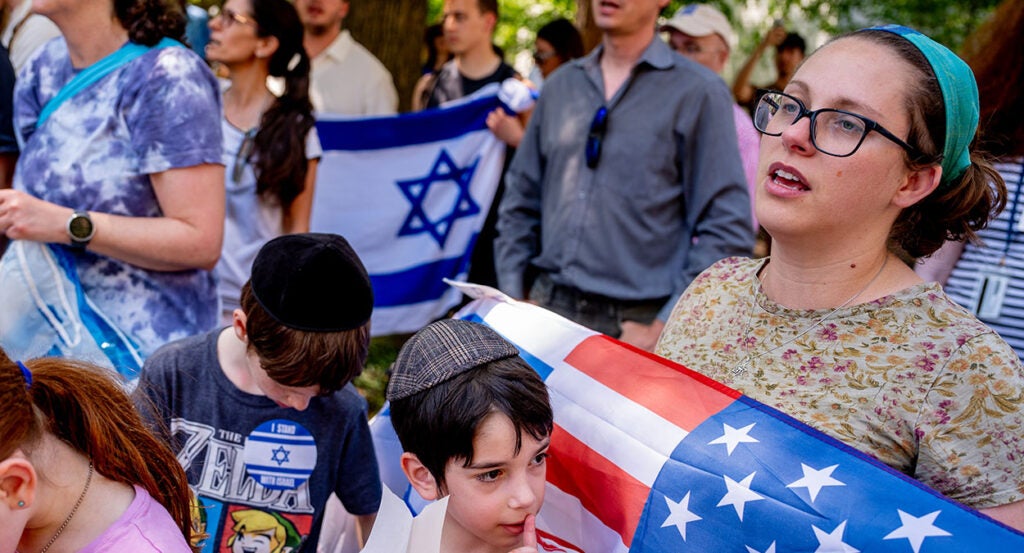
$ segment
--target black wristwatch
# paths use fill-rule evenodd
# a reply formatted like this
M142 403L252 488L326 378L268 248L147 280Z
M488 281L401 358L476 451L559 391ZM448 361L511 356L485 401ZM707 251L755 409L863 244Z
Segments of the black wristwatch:
M67 232L70 239L70 244L73 249L80 250L85 250L95 233L95 227L88 213L83 211L75 211L69 219L67 223Z

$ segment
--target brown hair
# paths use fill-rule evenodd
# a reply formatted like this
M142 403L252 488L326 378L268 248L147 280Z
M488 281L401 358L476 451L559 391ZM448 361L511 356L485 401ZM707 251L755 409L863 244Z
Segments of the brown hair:
M32 373L31 387L18 366L0 350L0 405L5 406L0 421L0 460L9 457L14 450L20 448L29 452L45 433L53 435L92 461L96 471L114 481L142 487L169 512L187 541L191 539L190 493L185 472L170 449L150 432L112 372L87 363L61 358L41 358L24 363Z
M1024 101L1024 48L1021 43L1024 38L1024 3L1019 0L1006 0L996 10L990 18L965 41L963 56L974 72L978 82L981 104L980 108L981 145L997 157L1019 156L1024 154Z
M945 181L927 197L902 211L894 223L889 236L890 248L915 258L929 255L934 252L946 241L977 240L976 231L985 227L990 219L1005 206L1007 193L1004 182L987 157L974 150L972 145L971 164L960 178ZM911 42L893 33L876 30L863 30L841 38L852 37L869 41L887 48L903 60L914 70L904 78L908 88L905 100L910 122L910 131L906 142L922 154L913 160L905 153L907 167L916 170L941 163L946 131L945 108L939 83L927 59Z
M297 330L279 323L260 305L252 292L251 283L247 282L241 289L240 305L246 316L246 330L248 337L248 346L258 355L262 367L270 378L283 385L293 387L319 386L323 394L339 390L361 373L368 354L370 334L369 322L355 329L333 332L318 332Z
M166 37L183 41L187 20L184 1L180 0L114 0L113 5L116 18L128 32L129 39L133 42L149 46L157 44L162 38Z

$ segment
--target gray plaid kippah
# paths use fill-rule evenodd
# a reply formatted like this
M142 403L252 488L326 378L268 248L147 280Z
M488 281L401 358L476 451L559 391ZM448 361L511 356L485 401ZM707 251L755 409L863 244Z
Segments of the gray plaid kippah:
M455 319L446 319L432 323L415 334L401 349L394 364L386 396L391 401L407 397L432 387L468 370L486 363L519 355L518 349L490 328L481 324Z

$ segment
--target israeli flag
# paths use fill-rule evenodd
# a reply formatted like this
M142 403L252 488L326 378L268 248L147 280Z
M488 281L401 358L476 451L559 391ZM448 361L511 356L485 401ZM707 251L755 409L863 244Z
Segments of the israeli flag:
M494 197L501 174L506 147L486 128L486 115L501 105L511 112L524 110L522 85L512 79L501 86L491 85L474 95L439 109L388 117L357 119L318 116L317 129L324 152L319 165L310 228L316 232L334 232L347 238L366 266L374 286L375 304L371 327L373 335L413 332L443 315L459 301L460 293L443 282L442 278L465 280L472 249Z

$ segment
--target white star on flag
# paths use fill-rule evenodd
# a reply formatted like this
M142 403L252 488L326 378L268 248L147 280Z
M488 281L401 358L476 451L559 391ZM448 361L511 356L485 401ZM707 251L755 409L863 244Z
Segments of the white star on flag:
M834 465L818 470L812 468L805 464L801 463L803 473L803 477L786 486L789 488L805 487L808 491L812 504L823 487L830 486L845 486L846 484L836 479L832 478L831 474L839 465Z
M724 431L723 435L709 442L708 445L717 444L725 444L727 447L727 456L731 454L739 443L757 443L760 441L748 435L756 423L752 423L742 428L738 429L723 423Z
M763 553L775 553L776 542L774 540L767 549ZM749 553L761 553L749 546L745 546L748 552Z
M812 528L819 543L819 547L815 551L815 553L859 553L858 549L854 548L843 542L842 538L847 521L842 521L831 533L827 533L812 525Z
M728 476L723 476L728 490L726 494L718 504L718 507L729 505L733 505L741 522L742 521L745 504L750 501L763 500L764 497L750 489L751 482L756 472L753 472L739 482L735 481Z
M936 511L919 517L915 517L898 509L898 513L901 520L902 525L898 528L884 537L884 540L904 538L909 541L914 553L918 553L923 542L926 537L949 536L953 534L934 526L934 522L938 515L942 511Z
M688 505L690 498L690 492L689 491L679 503L674 502L666 496L665 500L671 512L664 522L661 527L676 526L683 540L686 541L686 527L688 523L700 520L703 518L695 514L688 509Z

